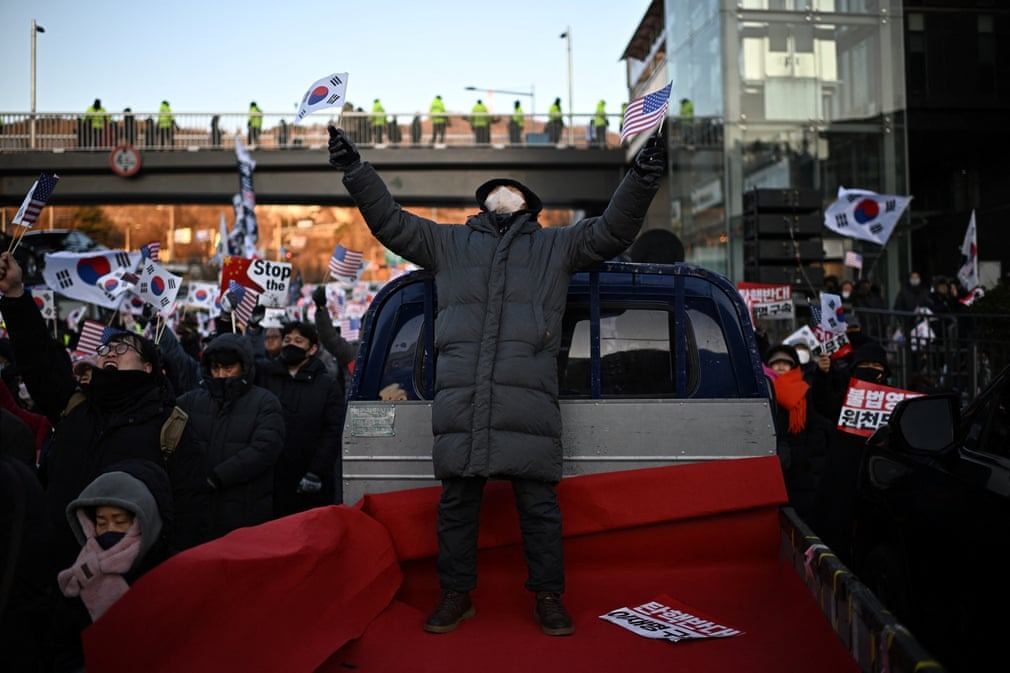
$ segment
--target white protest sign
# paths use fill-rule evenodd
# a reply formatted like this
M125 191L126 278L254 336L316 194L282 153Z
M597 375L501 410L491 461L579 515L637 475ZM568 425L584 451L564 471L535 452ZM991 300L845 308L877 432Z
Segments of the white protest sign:
M905 399L921 396L919 393L852 378L838 419L837 428L841 431L869 438L874 431L888 423L892 412L899 402Z
M742 631L711 619L697 610L666 595L661 595L654 600L632 608L626 607L613 610L599 617L604 620L615 624L645 638L666 640L673 642L689 639L722 638L743 634Z
M274 261L262 259L253 259L247 268L247 277L263 289L259 299L259 303L269 308L285 308L288 303L288 292L289 284L293 274L291 263Z

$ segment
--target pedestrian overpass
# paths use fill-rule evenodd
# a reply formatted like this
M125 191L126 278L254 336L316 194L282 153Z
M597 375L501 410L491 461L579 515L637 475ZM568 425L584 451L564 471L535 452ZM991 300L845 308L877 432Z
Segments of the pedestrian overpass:
M211 115L176 115L180 125L169 142L145 132L145 124L127 128L113 117L106 132L97 137L82 136L80 120L72 115L20 115L4 114L0 147L0 206L17 207L41 171L57 173L61 179L49 202L55 205L189 204L230 205L239 185L235 143L247 140L236 119L226 117L220 128L236 130L218 135L205 130L216 126ZM358 144L364 160L376 166L398 203L409 206L473 207L475 187L497 176L519 180L538 193L547 208L581 209L589 213L601 212L626 171L630 150L619 146L616 133L608 134L606 147L592 141L585 130L589 117L575 121L555 143L548 140L542 124L532 117L519 144L503 132L493 132L490 144L476 144L461 118L443 143L429 144L427 127L420 143L398 133L394 142L388 134L384 145L366 137ZM354 206L336 171L328 164L326 124L293 127L278 121L251 150L257 204ZM116 147L131 146L129 159L140 163L134 174L116 156Z

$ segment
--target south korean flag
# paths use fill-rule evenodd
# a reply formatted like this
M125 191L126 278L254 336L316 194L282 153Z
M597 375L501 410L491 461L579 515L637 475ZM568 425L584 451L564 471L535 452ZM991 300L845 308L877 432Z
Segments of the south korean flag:
M182 283L182 278L171 273L157 263L146 259L141 269L138 281L134 288L134 292L147 303L152 305L160 315L167 316L172 312L172 307L175 301Z

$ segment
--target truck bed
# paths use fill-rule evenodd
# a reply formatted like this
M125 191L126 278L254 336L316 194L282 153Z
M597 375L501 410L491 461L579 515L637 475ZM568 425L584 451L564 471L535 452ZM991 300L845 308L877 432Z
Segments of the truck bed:
M558 491L564 518L567 583L565 600L578 628L571 638L543 636L532 616L533 598L523 587L525 569L511 491L506 482L489 483L482 512L476 616L448 635L427 634L420 627L439 596L435 568L437 487L368 495L355 505L321 508L236 532L176 556L146 575L84 636L89 672L120 671L392 671L440 672L573 670L851 672L862 669L834 629L789 553L782 553L784 489L776 458L757 457L580 476L562 480ZM646 640L597 617L611 610L652 600L663 593L745 633L731 638L675 643ZM878 666L865 665L862 670L879 670L892 639L865 639ZM891 671L906 670L892 655Z

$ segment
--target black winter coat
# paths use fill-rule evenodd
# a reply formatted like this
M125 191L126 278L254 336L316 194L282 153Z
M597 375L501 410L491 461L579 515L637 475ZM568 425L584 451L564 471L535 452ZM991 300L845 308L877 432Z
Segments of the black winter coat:
M435 273L439 298L434 340L438 356L432 419L434 475L440 479L463 476L506 476L558 482L563 468L562 421L558 400L557 358L569 282L574 272L618 255L634 241L658 187L645 185L633 172L625 176L603 214L563 227L543 228L536 220L536 212L522 211L502 234L493 215L483 212L470 217L464 225L439 224L402 210L372 167L367 163L345 174L343 181L376 238L393 252Z
M189 422L206 447L210 478L219 486L210 494L209 537L216 538L239 527L257 525L272 519L273 469L284 445L285 428L280 403L273 393L253 384L255 369L252 346L244 336L227 333L218 336L208 345L203 354L204 361L217 352L230 351L239 355L243 365L243 377L234 380L214 379L204 363L203 368L203 381L199 387L180 397L177 405L189 414Z
M312 357L292 377L286 366L278 360L269 361L259 366L257 383L276 395L281 405L286 433L283 449L277 461L274 473L274 516L284 516L311 508L340 502L338 486L341 478L339 454L345 403L343 388L327 371L319 358ZM311 495L295 493L299 482L310 471L321 478L324 486L320 492Z

